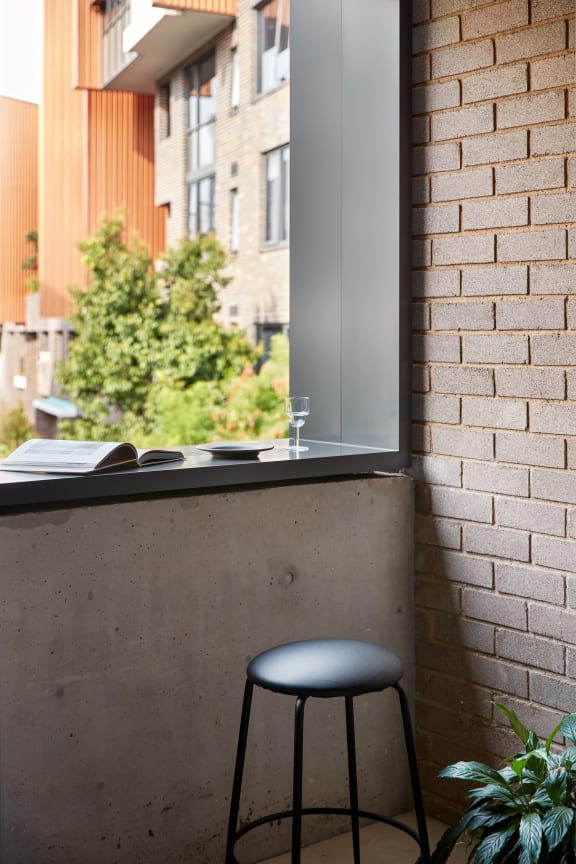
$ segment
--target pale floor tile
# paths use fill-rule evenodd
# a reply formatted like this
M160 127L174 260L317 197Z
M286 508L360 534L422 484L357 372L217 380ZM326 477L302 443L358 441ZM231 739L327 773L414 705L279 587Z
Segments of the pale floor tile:
M362 864L415 864L418 852L417 844L403 832L381 823L372 823L361 830L361 844ZM308 847L302 853L301 864L352 864L352 843L350 834L343 834L336 837ZM435 847L446 826L434 819L427 819L431 850ZM450 859L451 864L465 864L467 857L463 848L456 848ZM290 853L269 860L266 864L290 864ZM401 815L398 819L416 828L414 813Z

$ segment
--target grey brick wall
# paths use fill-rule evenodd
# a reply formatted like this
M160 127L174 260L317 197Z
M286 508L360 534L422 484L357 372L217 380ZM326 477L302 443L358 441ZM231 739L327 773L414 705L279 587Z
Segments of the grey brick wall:
M576 113L575 0L414 0L413 53L415 74L413 183L415 192L413 282L414 475L416 484L417 720L420 761L429 812L450 820L461 808L461 790L437 778L437 770L450 760L479 758L493 761L513 746L490 700L504 700L543 735L576 703L576 548Z

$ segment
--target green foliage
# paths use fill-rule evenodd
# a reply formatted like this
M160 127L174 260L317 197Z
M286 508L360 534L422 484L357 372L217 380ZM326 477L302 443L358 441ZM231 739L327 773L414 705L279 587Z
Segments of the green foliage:
M22 264L22 269L26 271L32 271L33 273L37 273L38 267L38 232L35 230L30 230L25 236L25 240L29 243L33 244L33 253L26 257ZM36 276L32 274L26 282L26 286L29 293L36 293L38 290L38 280Z
M122 219L105 220L96 235L79 245L92 276L89 290L71 289L76 308L72 321L76 335L58 375L63 392L80 408L81 418L60 424L62 436L90 440L131 440L138 445L178 445L238 437L279 437L286 431L281 406L287 387L287 340L276 343L270 359L256 375L253 370L259 355L239 328L228 329L213 319L219 310L218 293L228 282L220 273L226 262L224 251L213 236L183 239L179 245L165 254L158 272L154 272L147 250L135 239L128 245L123 238Z
M151 390L147 406L147 416L154 418L153 427L145 437L138 437L135 429L130 440L135 438L139 446L172 446L203 441L272 438L284 437L286 430L286 419L282 410L283 400L288 391L288 340L282 335L272 337L270 356L257 375L248 365L239 376L218 381L198 381L185 389L177 389L167 384L157 384Z
M254 373L253 369L246 367L242 375L230 384L227 391L225 403L217 414L217 424L216 433L219 440L228 440L270 438L280 438L286 435L286 419L283 409L284 398L288 395L289 344L286 337L278 334L272 337L269 358L262 366L258 374Z
M458 762L442 770L439 776L480 783L467 793L472 802L462 818L443 835L431 857L431 864L445 864L457 840L463 835L470 844L468 861L472 864L576 864L576 794L576 714L566 715L545 741L540 741L535 733L521 723L514 711L499 703L494 704L505 715L523 746L500 771L478 762ZM552 742L559 733L570 743L557 753L552 750Z
M21 444L33 436L33 431L26 417L22 403L18 404L0 414L0 457L5 457Z
M122 428L125 423L145 425L145 401L153 379L156 356L158 352L160 299L151 270L151 261L144 247L135 240L129 247L123 240L122 220L118 217L104 222L94 237L89 238L80 244L84 263L92 273L92 282L89 290L71 289L76 308L71 320L77 336L70 346L67 359L59 371L58 376L62 389L79 407L82 419L64 422L60 427L63 435L86 440L117 440L122 437Z

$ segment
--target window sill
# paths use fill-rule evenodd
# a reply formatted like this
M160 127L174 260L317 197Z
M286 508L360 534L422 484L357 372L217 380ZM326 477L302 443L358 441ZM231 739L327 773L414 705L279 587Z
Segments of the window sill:
M398 451L306 440L302 442L310 448L297 457L292 452L280 449L281 441L275 441L275 449L261 453L259 459L239 460L213 458L192 446L183 448L186 457L183 462L86 476L62 475L21 474L0 471L0 512L40 510L60 506L83 506L95 503L111 503L132 498L205 491L222 486L246 486L316 479L357 474L367 474L375 471L396 472L403 465Z

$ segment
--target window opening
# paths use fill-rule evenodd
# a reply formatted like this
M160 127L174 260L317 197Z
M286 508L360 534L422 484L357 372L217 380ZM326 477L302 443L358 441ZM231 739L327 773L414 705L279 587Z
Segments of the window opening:
M290 78L290 46L289 42L290 24L290 0L270 0L258 10L258 28L259 92L268 92Z
M266 244L273 245L289 241L290 181L290 149L288 144L266 154L265 235Z
M215 147L216 125L216 81L215 56L213 52L186 69L186 74L188 85L188 138L187 161L188 196L188 231L191 235L207 233L215 229Z

